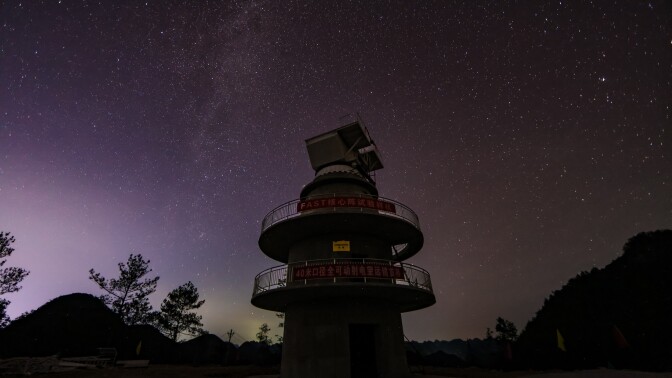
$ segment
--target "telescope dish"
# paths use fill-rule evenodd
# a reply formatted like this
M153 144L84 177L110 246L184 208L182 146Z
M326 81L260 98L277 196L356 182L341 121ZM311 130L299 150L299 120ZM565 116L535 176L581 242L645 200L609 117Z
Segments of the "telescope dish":
M370 172L383 168L381 156L375 144L370 137L367 130L363 127L360 121L355 121L339 128L305 140L312 167L316 172L325 167L338 164L351 166L359 171L368 178Z

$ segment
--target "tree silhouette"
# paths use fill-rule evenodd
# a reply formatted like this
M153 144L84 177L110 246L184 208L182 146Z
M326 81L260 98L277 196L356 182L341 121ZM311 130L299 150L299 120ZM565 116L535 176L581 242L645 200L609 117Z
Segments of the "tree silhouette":
M199 300L199 295L197 289L192 282L188 282L171 291L161 304L161 310L157 315L157 324L162 332L176 342L179 334L196 335L203 333L201 320L202 316L196 314L191 310L196 310L204 304L205 300Z
M278 311L275 315L281 320L279 324L278 323L278 328L283 328L284 330L284 323L285 313L279 312ZM275 335L278 341L278 343L282 343L284 339L284 336L282 335L277 335L278 334Z
M670 293L672 278L669 271L672 264L672 230L659 230L637 234L629 239L623 248L623 254L601 269L594 268L589 272L582 272L570 280L560 289L552 293L545 301L542 307L527 324L515 345L522 366L539 369L559 367L588 369L609 365L619 368L655 370L672 370L672 328L667 327L672 316L672 297ZM558 335L562 336L562 350Z
M155 292L159 277L149 278L145 277L152 271L149 267L150 260L145 261L141 254L135 255L131 254L126 263L118 263L120 273L119 278L108 280L100 274L91 269L89 278L93 281L102 289L108 293L101 296L100 299L106 304L111 307L113 311L119 315L125 323L129 325L149 323L152 319L152 307L148 300L149 295Z
M493 333L490 327L487 327L486 330L486 334L485 338L486 340L490 340L494 338L493 335Z
M263 344L271 345L271 341L268 335L270 331L270 330L269 326L265 323L264 323L260 326L259 331L256 335L257 341Z
M30 272L26 270L18 267L8 267L0 269L0 295L15 292L21 289L20 283ZM7 260L14 250L10 245L15 242L15 238L8 232L4 232L0 231L0 267L4 266ZM0 328L2 328L8 324L9 318L6 313L7 306L10 304L10 301L4 298L0 298Z
M514 342L518 336L518 332L516 327L514 323L505 319L498 317L496 321L497 321L495 329L497 333L496 339L499 341Z

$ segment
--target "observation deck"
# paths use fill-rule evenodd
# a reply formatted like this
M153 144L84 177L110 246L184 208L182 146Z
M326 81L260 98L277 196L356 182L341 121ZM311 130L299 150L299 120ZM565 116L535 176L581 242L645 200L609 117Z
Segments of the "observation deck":
M348 193L312 196L287 202L270 211L263 219L259 244L261 250L269 257L284 263L288 262L289 249L291 245L310 236L315 236L333 232L348 232L355 230L376 236L386 241L392 246L396 246L393 258L397 261L402 261L416 254L422 247L424 240L417 215L408 206L393 200L372 195Z
M339 258L340 259L309 260L270 268L263 271L255 277L252 304L263 309L284 312L289 303L296 302L340 298L376 298L398 305L401 312L413 311L433 305L435 301L429 273L420 267L392 260Z

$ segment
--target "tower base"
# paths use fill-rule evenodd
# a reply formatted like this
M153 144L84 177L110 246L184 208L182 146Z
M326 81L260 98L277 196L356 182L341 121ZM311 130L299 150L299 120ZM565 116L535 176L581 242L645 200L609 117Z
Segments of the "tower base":
M281 378L311 378L315 377L334 378L361 378L365 377L406 378L411 376L407 364L401 316L399 308L386 302L371 298L366 300L358 299L337 299L289 304L285 314Z

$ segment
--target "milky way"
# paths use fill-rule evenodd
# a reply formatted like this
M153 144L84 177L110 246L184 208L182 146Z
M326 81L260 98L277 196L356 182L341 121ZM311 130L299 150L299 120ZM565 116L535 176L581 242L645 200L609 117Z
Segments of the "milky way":
M580 6L572 2L508 3L423 1L379 2L298 2L294 1L202 2L60 1L7 1L0 7L0 229L16 236L15 253L7 263L31 270L20 292L8 296L12 318L55 297L72 292L100 293L87 277L90 267L110 277L130 253L143 253L161 279L152 301L156 307L168 291L191 279L206 301L202 311L206 330L221 336L232 327L240 341L252 339L260 323L269 323L272 335L278 333L276 316L249 304L255 274L278 263L264 256L257 246L261 219L274 207L298 197L301 187L313 178L303 140L342 125L344 115L359 113L382 153L385 168L376 174L380 195L407 204L419 215L426 247L409 261L430 271L438 303L431 308L403 315L406 335L415 340L483 337L499 315L523 328L549 294L579 272L603 266L618 256L625 241L638 232L672 227L672 7L668 1L598 1Z

